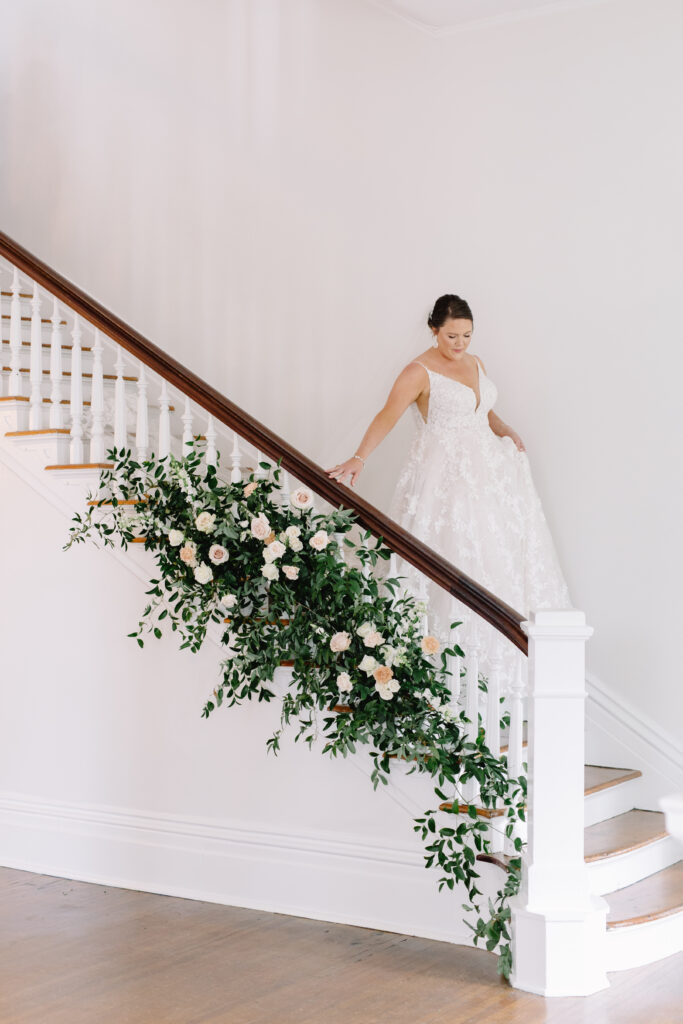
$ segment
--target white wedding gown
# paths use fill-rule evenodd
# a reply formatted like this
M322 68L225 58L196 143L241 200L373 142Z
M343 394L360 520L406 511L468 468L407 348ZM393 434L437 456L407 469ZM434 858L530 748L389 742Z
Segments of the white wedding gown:
M418 428L397 482L390 506L390 517L525 617L531 609L573 607L531 473L527 453L519 451L511 438L496 436L489 426L488 415L497 398L497 388L479 366L479 406L473 388L426 367L431 383L426 423L413 402ZM453 634L467 656L469 645L479 646L480 670L487 677L494 660L499 662L501 686L505 689L516 681L526 659L494 628L403 559L397 558L397 573L407 578L401 582L417 597L428 601L429 629L445 644L449 639L451 622L462 621Z

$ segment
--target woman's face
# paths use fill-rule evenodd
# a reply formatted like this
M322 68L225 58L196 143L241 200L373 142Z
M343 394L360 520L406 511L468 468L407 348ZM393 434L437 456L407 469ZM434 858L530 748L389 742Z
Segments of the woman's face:
M472 320L459 318L448 318L438 331L431 327L436 344L441 354L448 359L459 359L469 346L473 330Z

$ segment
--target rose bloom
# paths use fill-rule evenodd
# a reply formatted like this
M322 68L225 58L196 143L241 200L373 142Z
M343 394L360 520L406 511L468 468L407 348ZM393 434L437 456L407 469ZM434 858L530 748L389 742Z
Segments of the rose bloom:
M364 637L366 636L375 629L374 623L367 621L357 628L356 632L359 636Z
M252 481L245 485L244 492L244 496L248 497L251 495L258 485L258 481Z
M282 571L287 578L291 580L295 580L298 578L300 570L299 567L288 565L282 565Z
M299 509L305 509L310 508L313 504L313 497L311 492L305 488L301 487L290 492L290 501L293 506Z
M379 694L381 698L385 700L389 700L393 698L393 692L388 686L376 683L375 687Z
M298 537L292 537L289 542L292 551L297 552L303 549L303 544Z
M273 540L268 544L267 549L270 552L271 558L276 558L280 557L286 553L286 548L284 544L278 540Z
M348 632L342 631L343 632L338 632L333 635L330 640L330 648L333 652L337 653L348 649L350 645L350 636Z
M259 540L264 540L271 531L271 528L268 520L264 513L260 513L258 517L254 517L251 521L251 532L254 537Z
M437 638L432 635L427 635L422 638L421 645L423 651L428 654L436 654L440 648L440 643Z
M375 630L373 630L364 637L364 643L366 647L374 648L384 643L384 638L382 634Z
M350 677L347 672L341 672L337 677L337 682L340 692L344 692L347 693L351 691L353 685Z
M290 541L300 536L301 531L300 527L293 525L289 525L284 532Z
M200 532L209 533L213 531L215 527L216 515L204 510L195 518L195 526Z
M388 684L393 675L391 667L384 665L379 665L372 673L377 683L384 685Z
M183 531L175 529L171 529L168 534L168 539L169 543L173 546L177 546L181 544L183 540Z
M363 671L365 671L368 675L372 673L378 664L377 660L373 657L369 655L365 655L359 664L359 668Z
M192 566L196 564L196 546L193 541L188 541L179 551L179 556L182 562L187 565Z
M205 584L209 582L213 579L213 573L211 567L203 563L195 567L194 572L195 579L201 584Z
M320 551L327 547L329 543L329 538L327 532L321 529L314 534L309 541L310 545L316 550Z
M261 572L268 580L275 580L279 578L279 570L275 565L271 563L267 563L262 567Z
M225 594L221 599L220 603L228 610L233 608L237 603L237 599L236 595L232 594Z
M228 560L228 552L225 547L218 544L213 544L209 550L209 559L214 564L220 564Z

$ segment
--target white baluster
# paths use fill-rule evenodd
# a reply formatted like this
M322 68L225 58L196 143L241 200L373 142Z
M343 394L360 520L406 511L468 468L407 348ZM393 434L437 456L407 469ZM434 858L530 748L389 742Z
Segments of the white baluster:
M493 658L488 679L485 730L485 739L486 745L494 757L500 758L500 721L501 715L500 692L501 658L499 654ZM491 853L502 852L504 845L504 831L506 819L503 814L492 818L488 833Z
M454 710L459 704L461 693L461 659L459 655L449 655L447 659L447 668L451 673L450 681L451 699L451 705ZM449 647L456 647L458 644L458 639L457 628L452 628L449 633Z
M91 422L90 463L104 462L105 457L104 436L104 395L103 372L103 348L99 329L96 328L93 352L91 396Z
M206 465L216 467L217 461L216 434L212 416L209 414L207 417L206 440L207 438L206 453Z
M84 462L83 431L83 411L81 341L81 331L79 314L75 314L72 335L70 407L71 417L71 430L70 463L79 464Z
M166 380L162 379L159 403L159 426L158 457L162 458L170 454L171 441L170 422L170 404L168 392L168 388Z
M525 686L523 675L524 664L520 655L517 667L516 675L511 685L508 699L510 720L507 758L508 770L508 778L512 781L520 777L523 772L524 755L523 738L523 697ZM526 829L523 822L515 822L512 836L505 841L505 853L511 856L517 855L514 846L514 839L518 837L524 841L526 837Z
M338 545L338 551L337 560L341 563L346 563L345 550L344 540L345 534L339 533L335 533L334 537Z
M34 430L41 430L43 425L42 386L43 369L42 364L42 326L40 312L41 302L37 284L34 282L33 291L30 342L30 408L29 429Z
M255 471L254 475L256 479L260 480L267 479L268 475L268 470L265 469L259 464L266 459L258 449L256 455L257 455Z
M8 383L8 395L15 396L23 396L20 368L21 364L21 350L22 346L21 335L21 314L20 283L17 269L13 268L12 295L10 309L10 375Z
M50 347L50 374L51 390L50 397L51 401L50 408L49 424L50 428L64 428L64 416L62 406L63 390L62 347L62 324L57 299L53 298L52 325Z
M136 457L139 462L148 459L149 447L148 408L146 375L144 364L140 361L139 366L137 389L137 413L136 436Z
M465 713L467 720L465 735L467 742L475 743L478 737L479 725L479 650L476 644L471 644L466 654L466 678ZM475 778L467 783L466 798L470 803L475 803L479 792L479 785Z
M241 466L242 460L242 454L239 445L239 440L237 434L234 432L233 439L233 445L231 453L231 462L232 466L231 475L231 483L236 483L242 480Z
M115 367L116 373L114 403L114 446L119 451L127 448L127 418L126 387L124 378L125 366L121 346L117 350L117 357Z
M192 412L189 397L185 395L184 410L182 417L183 429L182 441L183 443L183 457L187 456L192 449L187 447L193 442Z
M291 489L289 476L286 470L281 469L280 501L281 507L286 510L290 508L290 491Z

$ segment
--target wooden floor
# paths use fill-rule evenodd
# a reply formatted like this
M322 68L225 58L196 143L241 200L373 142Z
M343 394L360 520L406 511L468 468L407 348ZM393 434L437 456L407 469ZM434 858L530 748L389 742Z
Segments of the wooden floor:
M512 990L496 975L496 959L485 952L387 932L108 887L0 867L0 1023L5 1024L304 1024L537 1024L670 1024L683 1020L683 954L645 968L610 975L611 988L586 999L545 999Z

